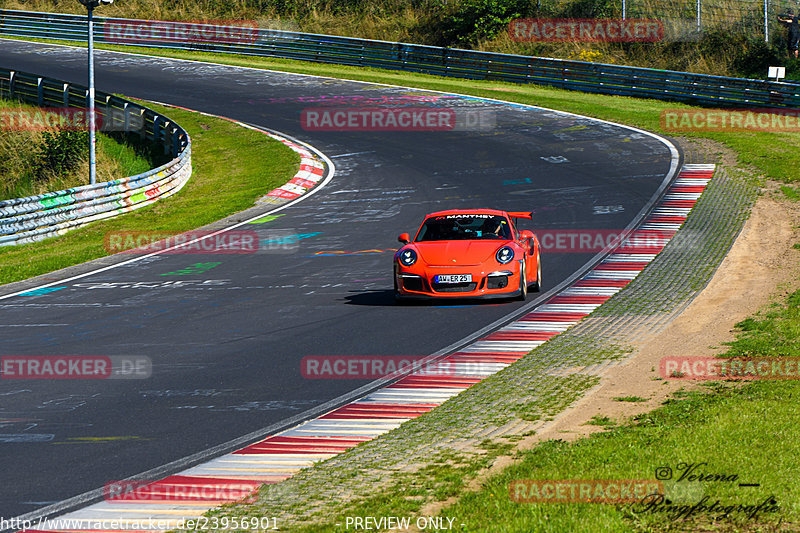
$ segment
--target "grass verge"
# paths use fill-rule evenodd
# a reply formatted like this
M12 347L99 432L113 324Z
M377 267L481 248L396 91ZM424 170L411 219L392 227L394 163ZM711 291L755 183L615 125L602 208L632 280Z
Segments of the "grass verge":
M273 140L262 133L243 128L231 122L183 110L148 104L148 106L172 118L191 135L193 146L193 175L178 194L161 200L152 205L110 220L94 223L61 236L30 244L0 248L0 284L18 281L108 255L104 245L105 235L111 232L130 231L153 231L161 233L179 233L200 227L252 206L255 200L273 188L285 183L299 167L299 156L281 143Z
M800 486L794 482L800 474L800 467L794 459L800 451L796 433L800 418L795 403L800 397L800 384L796 381L760 381L741 386L733 382L716 382L707 386L708 391L687 393L684 398L671 400L660 409L638 417L630 424L570 444L553 440L518 455L519 462L485 482L480 490L463 496L444 513L470 525L469 531L794 531L788 524L800 522ZM672 471L671 479L664 482L664 489L671 501L628 504L576 503L518 503L512 500L509 487L520 480L599 479L655 479L659 475L665 478L666 467ZM737 324L740 332L725 356L796 357L800 351L800 291L794 292L784 304ZM692 474L722 474L727 480L688 481ZM701 501L708 507L718 500L721 508L710 512L694 505ZM690 471L681 482L676 479Z

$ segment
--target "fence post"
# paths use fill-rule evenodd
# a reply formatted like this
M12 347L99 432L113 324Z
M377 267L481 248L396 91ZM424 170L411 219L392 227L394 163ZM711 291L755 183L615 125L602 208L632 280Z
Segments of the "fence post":
M43 107L43 78L41 77L37 77L37 105L41 107L42 105Z
M16 72L12 70L9 74L9 98L14 98L15 88L15 84Z
M701 30L701 0L697 0L697 11L696 16L697 24L697 28L698 34Z
M765 42L769 44L769 29L768 8L768 4L769 0L764 0L764 19L765 29L764 27L765 35Z
M626 7L627 5L626 0L622 0L622 19L625 20L626 18Z

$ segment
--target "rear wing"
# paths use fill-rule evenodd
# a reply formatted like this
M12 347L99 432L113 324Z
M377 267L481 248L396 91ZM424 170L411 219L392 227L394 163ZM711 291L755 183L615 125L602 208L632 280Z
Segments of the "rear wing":
M507 212L508 215L513 218L517 218L532 219L533 212Z

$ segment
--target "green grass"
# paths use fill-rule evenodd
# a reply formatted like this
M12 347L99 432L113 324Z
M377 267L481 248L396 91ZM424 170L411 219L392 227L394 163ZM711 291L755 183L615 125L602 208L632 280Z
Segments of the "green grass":
M464 480L471 478L490 465L499 456L507 453L514 447L506 443L498 443L487 440L479 444L484 453L478 456L461 454L454 451L443 451L433 457L428 458L426 466L415 472L397 474L391 485L368 498L347 502L347 511L345 515L335 517L330 523L292 526L291 531L298 533L338 532L344 530L347 516L412 516L418 512L420 503L431 494L440 501L461 494L464 489ZM235 512L240 513L242 509L238 508ZM214 511L221 514L225 511ZM335 524L341 523L342 527Z
M299 166L299 156L281 143L271 139L262 133L243 128L230 122L182 110L147 104L151 108L158 110L184 127L192 138L193 148L192 156L193 174L185 187L176 195L159 201L152 205L114 219L95 223L62 236L26 245L0 248L0 283L7 283L25 279L107 255L104 245L104 236L110 232L129 231L153 231L161 233L177 233L200 227L252 206L256 199L289 180ZM123 146L119 153L120 158L133 157Z
M85 150L74 169L58 173L50 168L37 173L36 168L42 157L41 153L44 142L44 131L26 130L0 131L0 200L13 199L89 184L89 158L88 135L84 146ZM166 159L138 141L117 135L112 136L98 131L97 138L97 181L107 181L144 172L163 163ZM41 111L35 106L0 98L0 107L5 111L36 114Z
M800 396L800 386L795 382L753 384L740 389L733 387L715 387L716 395L696 393L639 418L634 425L619 428L570 444L559 441L549 441L522 455L520 462L488 480L479 492L467 494L443 513L469 525L468 531L535 531L550 532L573 531L669 531L673 527L683 531L703 531L714 523L714 531L744 531L757 525L771 531L781 519L796 522L800 517L800 487L795 481L800 473L800 467L794 459L800 450L794 434L800 417L794 405ZM695 493L680 504L698 502L704 495L725 504L755 505L774 495L781 510L775 513L763 513L753 520L735 512L726 518L701 513L689 519L677 520L667 513L651 512L641 505L588 503L516 503L509 496L509 485L514 481L532 479L546 480L585 479L656 479L655 468L670 467L677 479L681 463L707 463L699 467L702 472L738 476L737 483L682 481L674 486L665 483L665 490ZM739 482L760 483L759 487L738 487Z
M532 422L539 420L550 420L582 396L585 391L599 383L599 377L587 375L573 375L564 377L553 376L550 380L550 384L553 388L558 390L558 394L543 395L528 403L519 403L514 407L514 412L519 419Z
M97 149L119 164L119 177L132 176L146 172L169 161L169 156L164 155L160 147L149 146L145 141L140 141L122 136L110 135L98 132L97 139Z
M616 401L623 402L630 402L634 403L641 402L646 402L647 400L648 399L636 396L625 396L623 397L616 397L612 398Z
M602 415L594 415L585 425L594 425L604 427L612 427L616 424L612 419L606 416Z
M800 466L794 459L800 452L796 431L800 418L796 405L800 397L800 384L796 381L762 381L740 386L722 382L710 384L709 393L685 392L659 409L636 418L634 422L571 444L551 440L531 451L520 454L520 462L488 480L478 492L465 495L444 513L470 525L469 531L670 531L674 527L682 531L782 531L781 521L796 524L800 519L800 486L796 482L800 472ZM697 471L737 476L737 482L706 482L682 480L674 485L666 482L664 490L693 494L682 504L695 503L707 495L709 505L718 499L725 505L755 505L774 496L779 506L778 512L764 512L751 519L737 511L724 518L716 514L698 513L693 517L677 519L679 508L661 508L658 513L643 505L560 503L516 503L509 498L508 487L513 481L531 479L655 479L657 467L670 467L677 482L680 464L700 464ZM739 323L737 339L730 344L726 357L798 357L800 351L800 291L796 291L782 304L774 304L760 314ZM759 487L740 487L738 483L758 483Z
M800 200L800 190L794 187L786 186L781 186L780 188L785 197L793 201L797 201Z

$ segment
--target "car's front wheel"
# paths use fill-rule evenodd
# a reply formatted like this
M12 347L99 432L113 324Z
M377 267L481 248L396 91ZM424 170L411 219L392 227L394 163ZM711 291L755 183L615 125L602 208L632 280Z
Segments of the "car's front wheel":
M521 301L525 301L527 297L528 283L527 285L525 261L521 262L520 283L520 293L516 298Z
M540 256L537 252L537 277L535 282L531 285L531 289L535 292L539 292L541 289L541 265Z

